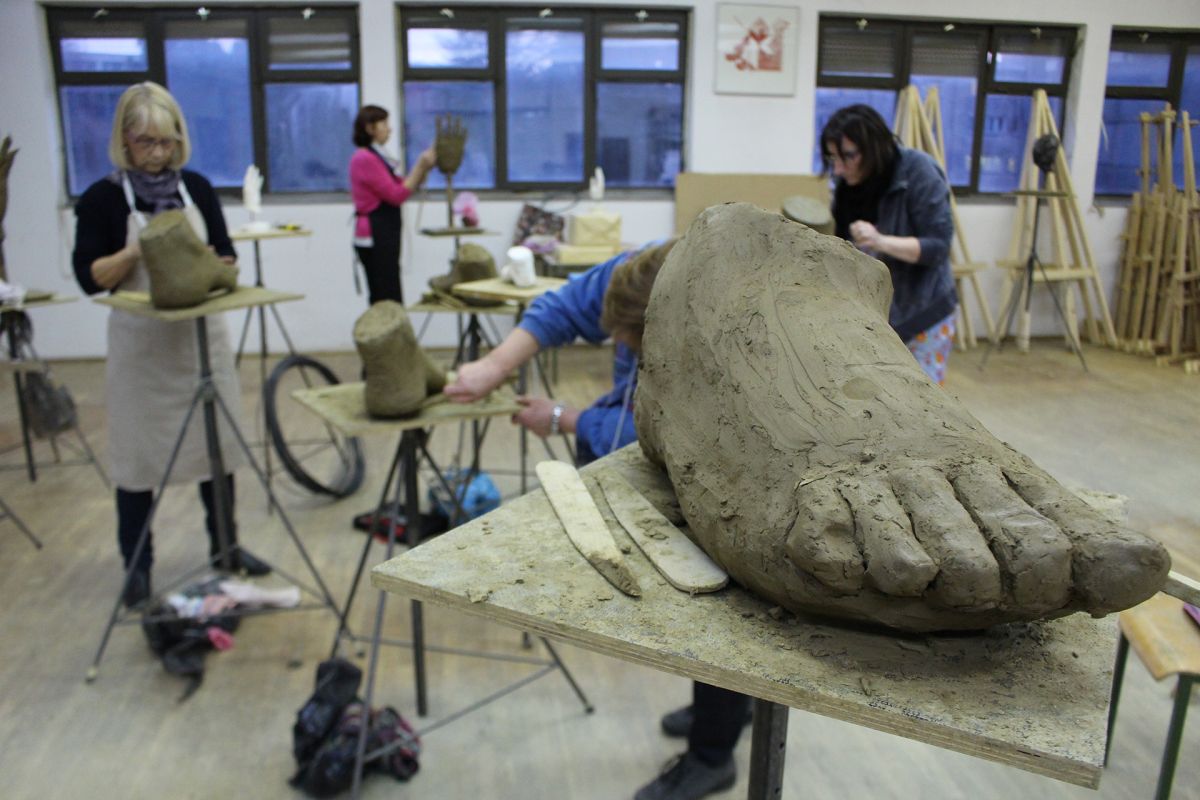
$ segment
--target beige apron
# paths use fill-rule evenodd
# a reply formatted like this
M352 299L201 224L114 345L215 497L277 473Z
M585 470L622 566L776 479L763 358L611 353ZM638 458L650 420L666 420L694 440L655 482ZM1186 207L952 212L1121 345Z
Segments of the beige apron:
M166 322L112 308L107 327L106 395L108 414L110 475L118 487L128 490L155 489L163 479L170 455L199 382L199 368L196 321ZM210 363L218 392L241 430L240 393L227 324L223 316L208 316L207 325ZM170 477L170 483L191 483L211 478L204 432L202 404L193 413ZM218 406L217 416L224 467L228 473L244 462L243 453ZM123 175L123 189L131 211L127 224L127 245L136 242L140 230L146 225L146 215L136 209L129 179ZM186 217L202 241L207 241L207 227L181 179L179 185ZM121 290L148 292L150 278L141 258L117 287Z

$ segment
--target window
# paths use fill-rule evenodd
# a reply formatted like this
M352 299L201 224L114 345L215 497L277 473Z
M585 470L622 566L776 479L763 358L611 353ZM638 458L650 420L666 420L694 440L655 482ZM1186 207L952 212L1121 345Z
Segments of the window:
M1187 111L1193 120L1200 118L1200 33L1125 31L1114 31L1109 51L1107 81L1096 181L1096 195L1129 195L1140 189L1141 142L1142 134L1140 119L1142 113L1158 115L1168 102L1176 111ZM1181 134L1175 127L1173 143L1175 181L1181 183L1183 179ZM1194 153L1200 154L1200 140L1194 126L1191 132ZM1155 150L1155 143L1151 141L1151 159Z
M585 187L596 166L603 168L608 187L637 188L671 187L682 168L683 115L687 12L568 8L506 9L401 7L400 41L406 162L410 163L433 141L438 116L450 114L461 117L468 132L463 164L453 178L456 188L577 191ZM445 186L445 177L435 170L428 181L431 187Z
M113 169L106 151L117 99L128 86L148 80L164 84L177 99L186 119L194 151L188 167L204 174L218 188L240 187L247 165L257 164L265 177L264 189L273 192L343 191L347 186L346 165L353 149L349 134L359 106L357 20L354 8L317 6L243 10L226 5L196 10L177 8L116 8L97 11L60 7L47 8L65 148L69 195L76 196Z
M916 85L924 97L933 86L938 88L945 138L948 180L960 192L1005 192L1015 189L1019 180L1033 90L1045 89L1062 131L1062 114L1076 33L1071 28L1001 26L829 16L820 19L818 76L813 163L816 172L822 169L819 134L836 109L861 102L875 108L889 123L894 119L897 91L910 84Z

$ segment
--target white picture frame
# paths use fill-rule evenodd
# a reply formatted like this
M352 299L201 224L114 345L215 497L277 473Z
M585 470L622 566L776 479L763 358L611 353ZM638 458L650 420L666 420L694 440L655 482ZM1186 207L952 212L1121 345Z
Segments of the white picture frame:
M715 91L720 94L743 94L777 96L793 96L796 91L798 56L798 8L787 6L718 3L717 8L716 76Z

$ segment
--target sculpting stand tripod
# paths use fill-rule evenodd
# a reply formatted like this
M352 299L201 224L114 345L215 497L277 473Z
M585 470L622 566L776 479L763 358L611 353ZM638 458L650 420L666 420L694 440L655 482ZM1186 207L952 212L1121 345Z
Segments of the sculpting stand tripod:
M289 355L294 356L297 351L274 304L249 307L243 324L235 357L235 364L240 366L252 320L258 317L260 387L267 387L268 337L266 315L270 311L285 342ZM264 288L260 242L265 239L304 237L310 236L312 231L305 229L272 229L264 231L234 230L229 237L234 241L252 241L254 250L255 287ZM270 438L267 434L264 420L262 441L257 443L261 445L264 469L267 481L270 486L274 470L272 462ZM265 394L262 399L265 405L266 399Z
M1068 319L1063 309L1058 296L1037 254L1038 230L1042 200L1047 197L1064 196L1063 193L1040 190L1019 190L1014 195L1034 196L1036 204L1034 211L1030 249L1023 268L1020 292L1014 289L1010 294L1007 306L1002 315L1005 320L1004 326L990 344L980 363L980 370L984 369L991 354L1002 347L1004 341L1010 334L1018 307L1023 300L1025 317L1029 317L1036 270L1050 289L1050 295L1059 318L1067 332L1067 338L1072 350L1078 358L1085 372L1089 371L1078 338L1078 332Z
M30 323L26 314L27 309L72 302L74 298L52 296L45 299L27 301L18 306L0 308L0 330L5 340L11 363L27 363L27 368L13 370L13 378L20 421L26 471L31 482L37 482L37 465L32 447L32 432L26 400L25 382L21 373L45 371L32 347L32 337ZM72 427L79 443L79 460L63 462L61 458L57 435L49 435L49 442L54 455L53 466L74 466L91 464L107 488L110 484L108 478L89 445L76 419Z
M428 464L454 505L452 526L466 518L457 492L451 487L426 447L431 427L462 421L479 422L495 416L509 416L520 408L512 398L489 397L471 404L440 403L427 407L412 418L388 420L370 418L366 411L362 383L297 392L297 400L348 436L364 436L400 432L400 439L380 496L375 518L399 519L403 507L404 540L410 549L418 544L421 536L418 467L422 461ZM540 639L550 659L482 652L426 644L422 602L410 601L412 641L384 639L382 633L387 594L379 591L372 634L364 705L369 709L373 700L380 645L412 647L417 714L423 717L428 713L425 655L429 651L535 665L541 669L453 713L425 728L422 733L441 727L503 697L553 671L561 671L588 713L594 709L549 641ZM354 602L374 537L368 534L340 618L331 653L335 657L343 640L366 641L367 637L354 636L347 629L346 622ZM367 725L360 729L352 796L358 796L364 764L405 743L401 742L372 753L366 753ZM397 525L387 524L386 558L390 560L395 552ZM472 445L477 454L486 428L480 427Z
M94 681L113 628L117 625L155 621L154 617L131 619L132 615L121 616L122 599L148 541L153 518L172 473L193 416L199 407L202 411L204 432L213 490L219 550L209 561L175 581L170 588L181 585L215 565L227 571L232 567L234 554L238 547L233 541L233 508L225 478L226 472L218 431L218 410L266 492L269 504L274 508L317 585L315 590L276 567L275 573L320 600L319 604L277 610L296 611L326 608L337 616L337 605L307 551L273 492L264 472L254 458L253 453L216 385L210 363L207 315L220 312L295 299L301 297L255 287L239 287L231 293L192 308L175 311L161 311L153 308L147 301L119 293L96 301L129 312L175 322L194 320L198 347L199 381L168 459L165 472L154 494L152 503L92 664L87 673L88 682ZM267 613L261 610L235 610L229 616L247 616Z

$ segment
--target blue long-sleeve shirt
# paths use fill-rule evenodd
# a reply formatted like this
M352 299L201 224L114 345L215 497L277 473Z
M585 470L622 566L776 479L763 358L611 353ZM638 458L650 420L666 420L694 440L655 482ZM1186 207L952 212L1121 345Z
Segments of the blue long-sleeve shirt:
M519 325L536 339L541 349L570 344L578 337L597 345L609 337L600 325L604 297L614 269L639 251L627 251L610 260L570 277L566 285L535 300L526 311ZM577 460L581 466L637 439L632 416L632 402L636 381L636 355L627 347L619 342L614 350L613 388L580 414L576 424Z

